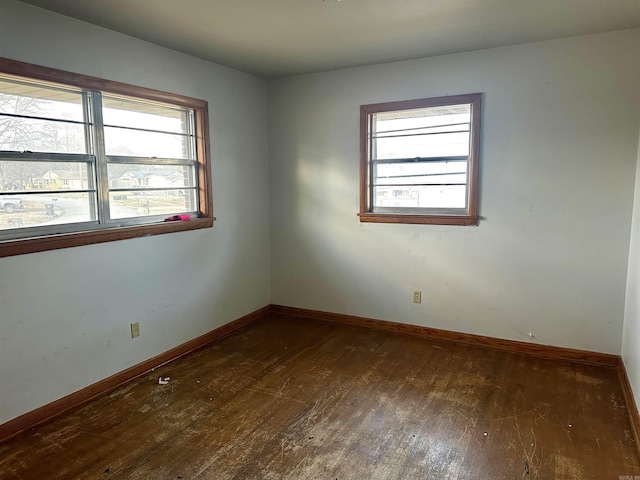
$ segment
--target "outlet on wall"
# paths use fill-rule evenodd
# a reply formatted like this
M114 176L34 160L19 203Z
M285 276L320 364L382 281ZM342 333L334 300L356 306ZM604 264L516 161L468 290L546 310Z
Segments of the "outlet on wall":
M413 291L413 303L421 304L421 291Z
M140 331L139 322L135 322L130 324L131 330L131 338L135 338L140 336Z

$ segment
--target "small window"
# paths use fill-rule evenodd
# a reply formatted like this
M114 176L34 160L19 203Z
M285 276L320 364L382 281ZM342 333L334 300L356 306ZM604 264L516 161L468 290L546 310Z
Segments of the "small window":
M0 58L0 256L4 256L207 227L213 224L210 187L210 167L208 133L207 102L182 96L36 66Z
M361 142L360 221L370 222L459 225L477 225L478 165L481 107L481 94L463 95L366 105L361 106Z

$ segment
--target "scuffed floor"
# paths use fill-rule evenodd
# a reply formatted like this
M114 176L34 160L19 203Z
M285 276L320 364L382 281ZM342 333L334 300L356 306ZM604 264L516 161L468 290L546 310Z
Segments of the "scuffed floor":
M615 370L563 362L316 321L273 315L220 342L165 366L81 408L0 444L0 479L291 479L346 480L419 479L613 479L640 474L640 463ZM158 378L169 376L167 385L159 385Z

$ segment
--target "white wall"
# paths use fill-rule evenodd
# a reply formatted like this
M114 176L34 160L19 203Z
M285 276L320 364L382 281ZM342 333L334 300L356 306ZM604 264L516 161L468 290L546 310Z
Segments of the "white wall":
M640 31L633 30L272 80L268 82L271 205L272 303L349 314L492 336L618 354L621 346L627 263L640 114L640 64L635 60L640 44ZM476 92L484 93L480 188L480 213L484 218L478 227L372 224L358 222L359 104ZM423 304L412 305L411 289L423 290Z
M266 85L264 80L11 0L0 0L0 56L205 99L209 102L211 133L214 211L218 219L214 228L0 259L0 424L160 353L270 303L270 273ZM129 322L140 321L141 337L130 340Z
M640 167L640 137L639 135L638 155L635 182L635 191L630 243L624 323L622 347L622 356L630 383L633 389L636 401L640 403Z

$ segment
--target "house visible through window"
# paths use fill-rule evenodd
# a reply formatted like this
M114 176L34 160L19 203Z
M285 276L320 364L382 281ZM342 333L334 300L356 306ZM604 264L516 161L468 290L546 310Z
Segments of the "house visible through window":
M54 244L56 236L130 227L122 238L189 229L162 224L165 219L180 215L181 219L209 219L205 222L193 222L190 227L199 228L212 225L208 151L207 104L203 101L146 89L0 59L0 251L9 244L35 237L50 236ZM19 75L23 71L36 72L34 76ZM146 225L157 225L152 229L134 229ZM88 243L102 240L94 236Z
M361 106L361 191L360 220L372 222L417 223L429 223L459 225L477 225L477 190L481 95L476 94L366 105Z

